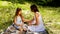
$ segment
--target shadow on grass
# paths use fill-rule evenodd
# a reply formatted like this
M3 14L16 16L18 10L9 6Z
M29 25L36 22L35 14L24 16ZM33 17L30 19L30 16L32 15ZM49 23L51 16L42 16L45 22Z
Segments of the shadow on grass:
M4 29L3 30L7 29L7 27L11 25L13 22L11 21L7 21L9 22L2 23L0 29Z

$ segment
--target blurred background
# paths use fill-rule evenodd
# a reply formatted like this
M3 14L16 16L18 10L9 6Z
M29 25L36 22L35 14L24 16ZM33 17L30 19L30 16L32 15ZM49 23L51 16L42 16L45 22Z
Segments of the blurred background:
M43 18L44 22L46 28L49 33L50 34L60 34L60 3L59 5L60 1L60 0L0 0L0 33L3 31L9 26L13 23L13 21L15 13L17 7L20 7L22 9L22 13L25 19L27 19L31 20L33 17L34 16L32 12L30 12L30 8L31 4L36 4L37 5L40 12Z

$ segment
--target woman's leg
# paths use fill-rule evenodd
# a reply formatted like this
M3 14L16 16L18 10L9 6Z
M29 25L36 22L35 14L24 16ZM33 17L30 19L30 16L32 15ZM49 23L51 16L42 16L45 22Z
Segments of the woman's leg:
M47 32L45 31L41 31L43 32L39 32L39 34L47 34Z
M28 25L24 24L23 26L23 30L26 31L28 30Z

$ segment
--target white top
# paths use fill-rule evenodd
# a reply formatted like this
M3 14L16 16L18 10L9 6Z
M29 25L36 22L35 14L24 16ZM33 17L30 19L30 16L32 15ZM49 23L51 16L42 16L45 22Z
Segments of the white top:
M16 20L16 24L22 24L23 23L21 17L19 16L17 16Z
M34 25L28 26L28 29L34 32L38 32L43 31L45 30L43 22L41 15L38 17L39 23L39 25L35 26ZM34 16L34 21L31 23L34 24L36 23L35 19L36 19Z

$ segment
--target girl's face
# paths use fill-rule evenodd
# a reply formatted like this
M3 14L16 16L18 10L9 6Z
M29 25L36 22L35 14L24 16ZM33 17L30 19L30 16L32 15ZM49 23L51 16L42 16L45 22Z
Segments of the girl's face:
M17 14L21 15L22 13L22 11L18 11L20 12Z

